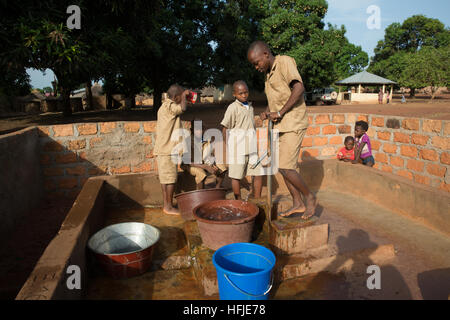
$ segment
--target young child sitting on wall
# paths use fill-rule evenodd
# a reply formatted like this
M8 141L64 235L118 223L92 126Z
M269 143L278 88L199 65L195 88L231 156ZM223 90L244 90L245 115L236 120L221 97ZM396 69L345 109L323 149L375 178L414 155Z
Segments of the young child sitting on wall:
M342 147L339 151L337 155L337 157L340 161L349 162L355 160L355 155L354 151L355 139L351 136L347 136L345 139L344 143L344 147Z
M351 162L354 164L359 163L360 159L364 165L372 167L374 166L375 162L372 152L371 144L370 139L366 132L367 132L369 127L367 122L363 121L358 121L355 125L355 140L356 144L355 151L355 159Z
M162 189L164 205L163 206L163 212L167 214L176 215L180 214L178 209L174 208L172 202L175 189L175 185L177 181L177 172L178 164L177 159L180 155L176 148L179 142L171 139L173 134L182 129L180 114L186 111L187 105L187 98L189 91L174 83L168 90L168 99L166 99L159 109L157 115L156 139L154 153L156 156L159 178Z

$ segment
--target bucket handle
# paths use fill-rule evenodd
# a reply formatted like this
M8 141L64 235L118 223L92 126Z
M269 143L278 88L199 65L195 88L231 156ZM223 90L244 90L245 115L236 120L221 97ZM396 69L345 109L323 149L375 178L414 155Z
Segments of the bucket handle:
M264 296L268 294L272 288L273 284L273 272L271 275L271 279L270 284L268 288L264 293L260 295L256 295L248 293L244 291L235 285L229 278L227 274L224 274L225 279L238 291L242 294L247 295L253 297L260 297Z

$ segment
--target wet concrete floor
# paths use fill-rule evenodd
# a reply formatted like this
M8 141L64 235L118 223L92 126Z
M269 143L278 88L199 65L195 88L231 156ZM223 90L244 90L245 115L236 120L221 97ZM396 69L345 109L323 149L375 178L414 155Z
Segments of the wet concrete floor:
M450 239L411 221L373 203L331 190L326 190L318 193L320 204L316 212L319 218L318 224L326 223L330 225L329 243L327 249L330 256L386 244L394 244L396 251L396 257L381 266L381 290L369 290L366 284L368 277L367 268L370 264L370 259L363 264L353 263L350 272L339 272L340 266L348 262L338 258L327 268L333 272L322 272L284 281L275 285L271 293L272 299L421 299L447 299L450 294ZM162 270L155 265L149 272L134 278L117 280L111 279L96 267L92 267L87 299L161 299L165 300L180 299L218 299L217 295L205 296L196 281L192 267L178 270ZM183 230L184 221L179 217L165 215L160 208L140 208L138 209L112 209L108 212L107 225L116 223L134 221L147 223L161 229L161 237L153 257L155 261L176 255L182 256L189 255ZM288 197L280 196L275 201L288 201ZM415 237L423 236L423 242ZM434 241L434 250L430 245Z

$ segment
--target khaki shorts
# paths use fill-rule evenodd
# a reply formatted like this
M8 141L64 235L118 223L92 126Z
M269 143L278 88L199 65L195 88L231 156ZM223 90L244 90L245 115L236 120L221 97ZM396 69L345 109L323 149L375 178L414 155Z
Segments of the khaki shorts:
M190 175L194 176L196 184L198 184L202 182L209 174L210 173L205 170L197 167L193 167L189 165L184 164L180 167L185 171L187 171ZM216 165L222 172L227 171L227 169L225 165L221 164L216 164Z
M178 165L172 161L172 158L169 154L168 156L164 155L160 155L156 157L157 162L159 179L161 184L175 184L177 180L177 169Z
M306 133L306 129L302 129L300 130L291 132L279 133L279 169L290 169L297 170L298 166L299 155L303 139Z
M230 178L240 180L246 176L246 175L251 176L261 176L265 175L261 163L254 169L251 168L252 164L249 163L249 156L247 155L246 154L244 163L241 164L237 163L233 164L229 164L229 171L228 175Z

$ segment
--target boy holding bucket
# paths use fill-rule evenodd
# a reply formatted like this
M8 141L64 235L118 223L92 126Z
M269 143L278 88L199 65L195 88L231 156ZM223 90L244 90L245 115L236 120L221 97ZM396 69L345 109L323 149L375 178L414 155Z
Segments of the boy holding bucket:
M248 87L244 81L240 80L233 83L233 95L237 100L228 106L221 124L223 127L222 132L227 145L228 174L232 181L232 187L234 195L237 200L241 199L240 190L241 185L239 181L247 175L253 176L253 183L254 197L258 199L261 195L262 185L262 177L264 174L261 164L252 169L252 165L256 163L258 159L253 107L248 101L249 92Z
M180 141L172 140L172 135L182 128L180 116L187 109L187 100L190 96L190 91L174 83L168 90L168 97L160 107L157 114L156 139L154 153L156 156L159 178L163 194L163 212L172 215L180 215L179 210L173 207L172 201L175 189L175 185L177 181L177 173L179 154L176 148Z

